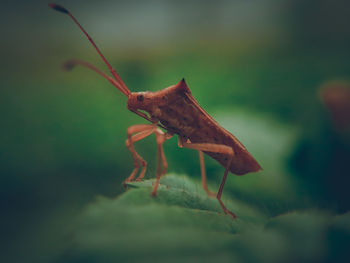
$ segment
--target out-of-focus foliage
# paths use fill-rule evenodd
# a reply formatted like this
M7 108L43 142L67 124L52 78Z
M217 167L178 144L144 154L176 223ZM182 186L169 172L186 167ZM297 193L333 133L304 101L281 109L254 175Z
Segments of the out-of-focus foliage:
M122 184L133 168L132 158L125 146L126 128L134 124L146 122L127 110L125 97L97 75L81 67L67 73L60 69L66 59L77 58L89 61L105 72L106 68L88 42L68 17L48 9L46 0L33 2L28 1L2 2L0 80L0 169L1 255L4 262L42 262L95 261L125 259L141 261L151 255L163 262L163 255L169 252L174 260L247 262L318 261L340 262L348 259L344 246L349 243L349 181L348 170L350 142L349 127L335 125L340 116L347 116L347 109L334 115L334 107L325 101L320 89L339 83L348 88L350 80L350 52L349 1L317 0L201 1L197 0L185 1L57 1L70 9L96 41L105 55L132 91L155 91L174 84L184 77L194 96L203 108L226 129L236 135L264 168L263 172L241 176L229 175L224 191L224 201L240 217L236 222L222 214L216 201L206 197L201 188L198 155L195 151L178 148L176 138L166 142L164 147L172 176L165 177L158 198L153 200L149 195L151 180L140 183L125 193ZM156 154L154 135L136 144L136 149L148 162L147 179L154 178ZM217 190L224 168L206 157L206 168L210 189Z
M157 197L153 198L150 194L154 180L130 184L137 189L131 189L117 198L112 199L100 198L85 208L77 221L73 239L61 259L64 262L113 262L117 261L132 262L255 262L348 262L347 245L350 240L350 213L339 216L333 216L325 212L309 210L284 214L270 219L237 199L231 199L224 195L224 201L230 209L239 215L238 219L234 220L229 216L223 214L218 203L215 199L209 199L203 191L187 177L175 175L169 175L162 179Z

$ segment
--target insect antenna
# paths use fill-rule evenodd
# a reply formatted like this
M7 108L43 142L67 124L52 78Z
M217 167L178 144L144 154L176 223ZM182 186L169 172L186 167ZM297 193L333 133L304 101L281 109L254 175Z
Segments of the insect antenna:
M93 71L100 75L107 80L124 94L127 96L130 94L125 90L123 88L120 83L119 83L114 79L101 71L91 64L87 62L80 60L73 59L67 61L63 64L63 68L68 71L72 70L76 65L79 65L88 68Z
M102 76L108 80L115 86L124 94L128 97L131 93L129 89L128 89L123 81L118 74L110 64L104 56L90 36L85 30L71 13L65 8L59 5L51 3L49 6L50 7L57 11L61 12L68 15L75 23L81 30L85 35L98 53L109 69L115 80L114 80L108 76L97 69L97 68L90 64L86 62L78 60L74 60L68 61L65 65L66 69L72 68L73 67L77 64L81 65L90 69L94 71Z

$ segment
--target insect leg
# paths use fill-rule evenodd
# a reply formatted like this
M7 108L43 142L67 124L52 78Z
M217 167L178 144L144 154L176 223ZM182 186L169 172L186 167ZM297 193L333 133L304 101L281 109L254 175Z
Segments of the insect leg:
M197 150L202 151L213 152L225 154L229 155L229 158L227 163L225 169L224 175L218 191L217 196L216 196L223 210L226 214L230 214L233 218L236 218L236 215L232 212L228 210L221 200L222 193L227 176L230 165L234 155L234 152L232 148L226 145L217 144L209 143L193 143L185 142L179 135L179 139L178 143L179 147L183 147Z
M142 139L154 133L155 133L156 137L157 147L157 170L156 181L152 193L153 196L156 196L156 192L159 184L160 177L165 174L168 166L165 156L163 148L163 144L165 140L170 139L173 135L166 134L161 130L154 125L134 125L128 128L127 133L128 138L126 141L126 145L131 152L133 156L134 160L134 169L129 177L124 181L127 182L133 181L135 177L139 168L139 161L143 167L138 178L135 180L140 180L144 177L146 170L147 162L135 151L133 143ZM131 134L136 133L135 136Z
M166 134L158 128L154 131L154 132L156 136L157 148L157 168L156 181L154 187L152 191L152 196L156 196L157 192L157 189L159 185L160 177L166 173L168 165L165 156L163 148L163 144L165 140L169 139L173 136L172 135ZM162 170L161 165L162 163L163 168Z
M130 126L127 130L127 135L128 139L126 141L126 145L132 154L134 161L134 168L132 172L129 177L125 180L124 184L133 180L139 168L139 161L143 167L142 169L139 177L143 177L146 171L147 163L136 151L134 147L134 142L138 141L152 134L156 128L154 125L132 125L134 126ZM132 136L133 133L137 133L136 134Z
M206 178L206 174L204 162L203 152L199 150L198 152L199 154L200 165L202 181L202 186L204 190L205 190L209 197L215 197L216 195L216 194L208 189Z
M229 214L234 218L238 217L232 212L227 209L221 200L221 197L222 193L226 180L229 168L231 164L233 157L234 153L232 151L232 155L230 157L229 161L227 163L222 181L220 185L219 190L217 194L217 198L220 204L224 211L224 212Z

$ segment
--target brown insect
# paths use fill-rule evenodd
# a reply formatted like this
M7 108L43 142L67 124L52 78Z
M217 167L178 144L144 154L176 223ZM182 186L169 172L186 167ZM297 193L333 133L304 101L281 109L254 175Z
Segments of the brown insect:
M127 108L153 124L147 124L133 125L127 129L127 136L126 145L132 154L134 161L134 168L131 174L124 182L130 182L134 180L141 163L142 167L140 174L136 180L141 180L145 175L147 163L134 149L134 143L154 133L156 137L157 148L157 168L156 181L153 188L152 195L156 196L157 190L159 183L160 177L166 173L167 168L167 164L163 149L163 143L175 134L179 137L178 146L198 150L200 162L202 181L202 186L209 196L216 196L224 212L236 218L235 214L227 209L221 200L222 193L228 172L229 171L237 175L243 175L250 172L255 172L261 170L260 166L257 162L240 142L229 132L223 128L211 117L200 106L191 93L184 79L177 84L156 92L131 92L126 86L117 73L108 62L91 38L70 12L63 7L55 4L48 4L52 8L66 14L71 17L87 37L99 54L109 69L114 78L111 77L102 72L92 65L86 62L78 60L70 60L65 65L67 69L71 69L76 65L80 65L88 68L94 71L106 79L127 97ZM217 194L215 194L208 190L204 164L203 152L219 162L225 169L224 175ZM167 131L163 132L159 127Z

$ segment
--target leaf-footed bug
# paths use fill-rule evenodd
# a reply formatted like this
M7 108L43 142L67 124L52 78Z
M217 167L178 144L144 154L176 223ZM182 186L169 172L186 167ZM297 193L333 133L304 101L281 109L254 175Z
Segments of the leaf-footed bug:
M178 135L178 146L198 150L199 154L203 189L207 192L210 197L216 195L207 189L206 178L204 164L203 152L219 162L226 169L216 197L225 213L237 218L235 214L227 209L221 200L222 191L229 171L237 175L243 175L250 172L255 172L261 170L260 166L257 162L241 143L234 136L219 125L209 114L205 112L192 95L184 79L177 84L156 92L131 92L103 55L92 39L71 13L63 7L56 4L48 4L52 8L66 14L74 21L83 32L94 47L109 69L113 78L102 72L94 66L84 61L78 60L70 60L65 65L67 69L71 69L77 65L84 66L97 73L106 79L127 97L127 108L141 117L152 123L148 124L133 125L127 129L127 136L126 145L132 154L134 161L134 168L131 174L124 182L130 182L134 180L141 164L142 168L140 173L136 180L142 179L145 175L147 163L134 149L134 143L154 133L156 137L157 149L157 167L156 180L153 188L152 195L156 196L157 190L159 183L160 177L166 173L167 168L167 164L163 149L163 144L166 140L171 138L174 134ZM163 132L160 128L164 129L167 132Z

